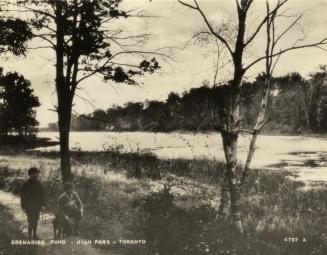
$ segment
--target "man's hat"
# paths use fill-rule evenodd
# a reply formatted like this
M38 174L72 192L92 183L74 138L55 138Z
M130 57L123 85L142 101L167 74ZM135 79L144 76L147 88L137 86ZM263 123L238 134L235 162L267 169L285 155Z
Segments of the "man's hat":
M40 173L40 172L37 168L33 167L31 167L28 171L28 175L30 175L34 173Z

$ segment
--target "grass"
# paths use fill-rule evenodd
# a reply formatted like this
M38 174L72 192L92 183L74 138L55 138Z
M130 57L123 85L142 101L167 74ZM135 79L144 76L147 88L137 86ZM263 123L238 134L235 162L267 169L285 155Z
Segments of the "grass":
M250 173L241 200L241 211L245 234L239 235L233 231L228 219L215 221L216 212L219 202L219 190L224 164L220 162L208 160L160 160L151 154L129 153L122 153L116 148L103 152L73 152L72 157L77 189L85 205L85 215L81 230L83 237L94 239L147 239L147 246L124 246L113 248L123 254L197 254L268 254L277 255L281 254L312 255L324 254L327 249L327 199L327 187L307 191L300 189L304 185L289 178L291 173L283 171L267 171L255 170ZM57 152L27 152L18 154L6 152L12 155L0 156L0 187L17 193L22 182L26 177L26 170L31 166L36 166L42 169L41 177L47 192L48 210L55 210L57 197L62 191L58 174L59 164ZM133 178L137 169L140 178ZM298 238L293 240L284 238Z
M0 255L19 255L26 254L35 255L42 254L39 246L35 245L12 245L11 242L13 240L22 240L26 238L21 233L19 224L13 218L13 217L7 210L4 206L0 205Z

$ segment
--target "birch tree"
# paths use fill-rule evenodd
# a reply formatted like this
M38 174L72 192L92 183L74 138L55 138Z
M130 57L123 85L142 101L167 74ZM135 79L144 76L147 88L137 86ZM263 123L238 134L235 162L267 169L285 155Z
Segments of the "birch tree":
M283 6L287 4L288 0L279 0L272 9L267 12L250 35L246 38L247 26L247 20L248 14L255 0L234 0L237 16L237 20L238 24L234 43L229 43L225 36L215 29L208 17L201 7L197 0L189 2L178 0L179 3L199 14L211 35L221 42L228 51L233 64L233 76L230 85L226 86L222 108L219 112L221 123L220 131L222 138L226 164L224 183L222 186L221 197L221 205L225 204L227 191L229 191L229 197L231 208L231 217L237 229L241 232L243 231L240 212L240 199L239 178L236 173L236 166L238 158L237 150L238 138L241 131L240 120L240 112L241 100L240 93L243 79L248 70L257 64L267 59L272 59L277 58L281 55L294 50L311 47L321 47L327 44L327 36L318 41L308 44L298 44L298 41L289 47L282 49L275 53L270 47L272 46L271 41L267 43L268 52L262 56L250 61L249 63L245 63L244 58L245 50L254 43L254 39L258 36L261 30L268 24L274 26L272 21L278 16ZM275 41L276 43L294 26L290 25L290 27L276 36ZM262 104L260 118L258 121L257 130L264 122L260 121L264 114L266 106ZM265 97L270 93L266 88ZM300 17L293 22L297 22L302 18ZM267 89L270 85L265 82ZM267 70L273 67L269 65Z

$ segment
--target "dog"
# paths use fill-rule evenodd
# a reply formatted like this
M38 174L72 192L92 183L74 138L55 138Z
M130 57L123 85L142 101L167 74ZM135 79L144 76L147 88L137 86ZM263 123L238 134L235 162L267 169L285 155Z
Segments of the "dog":
M52 221L54 234L54 239L60 239L68 236L72 234L72 230L71 225L68 219L63 215L60 215L58 213Z

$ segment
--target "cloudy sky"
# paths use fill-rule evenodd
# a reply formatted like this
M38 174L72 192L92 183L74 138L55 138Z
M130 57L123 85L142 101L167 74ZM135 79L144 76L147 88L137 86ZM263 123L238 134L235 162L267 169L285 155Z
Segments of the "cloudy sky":
M193 87L200 86L205 79L212 83L214 78L214 68L216 61L216 45L205 45L198 42L191 43L184 49L185 45L195 33L205 29L205 24L197 12L179 4L176 0L125 0L122 7L129 9L143 9L157 17L145 20L127 19L115 24L127 32L134 33L151 33L151 38L141 49L152 50L161 49L161 51L171 56L173 60L162 59L160 63L162 68L159 73L140 78L138 86L105 83L98 77L91 78L82 83L75 99L74 112L79 113L88 113L98 108L106 109L114 104L121 105L129 101L142 101L154 99L164 100L172 90L180 93ZM37 111L37 117L42 127L57 120L56 114L51 110L56 103L56 97L54 89L54 53L47 50L30 50L25 58L10 57L1 61L6 71L18 71L32 82L32 86L42 105ZM327 36L327 0L290 0L283 10L286 16L278 22L278 32L281 33L294 19L287 17L300 13L304 13L301 23L280 42L279 49L290 46L298 39L306 37L304 43L316 42ZM276 67L275 75L283 74L296 71L305 76L316 70L320 64L327 64L327 52L315 48L296 51L283 56ZM231 27L235 25L233 21L236 17L236 8L235 1L229 0L198 0L198 2L212 24L216 26L228 20ZM248 18L248 35L250 35L264 15L265 7L264 0L255 0ZM264 54L264 35L262 32L253 43L246 54L246 63ZM218 73L218 81L222 82L229 79L231 74L231 67L227 66ZM262 69L262 65L258 64L246 74L246 79L253 79ZM223 51L220 63L225 63L228 59ZM270 1L272 5L276 2Z

